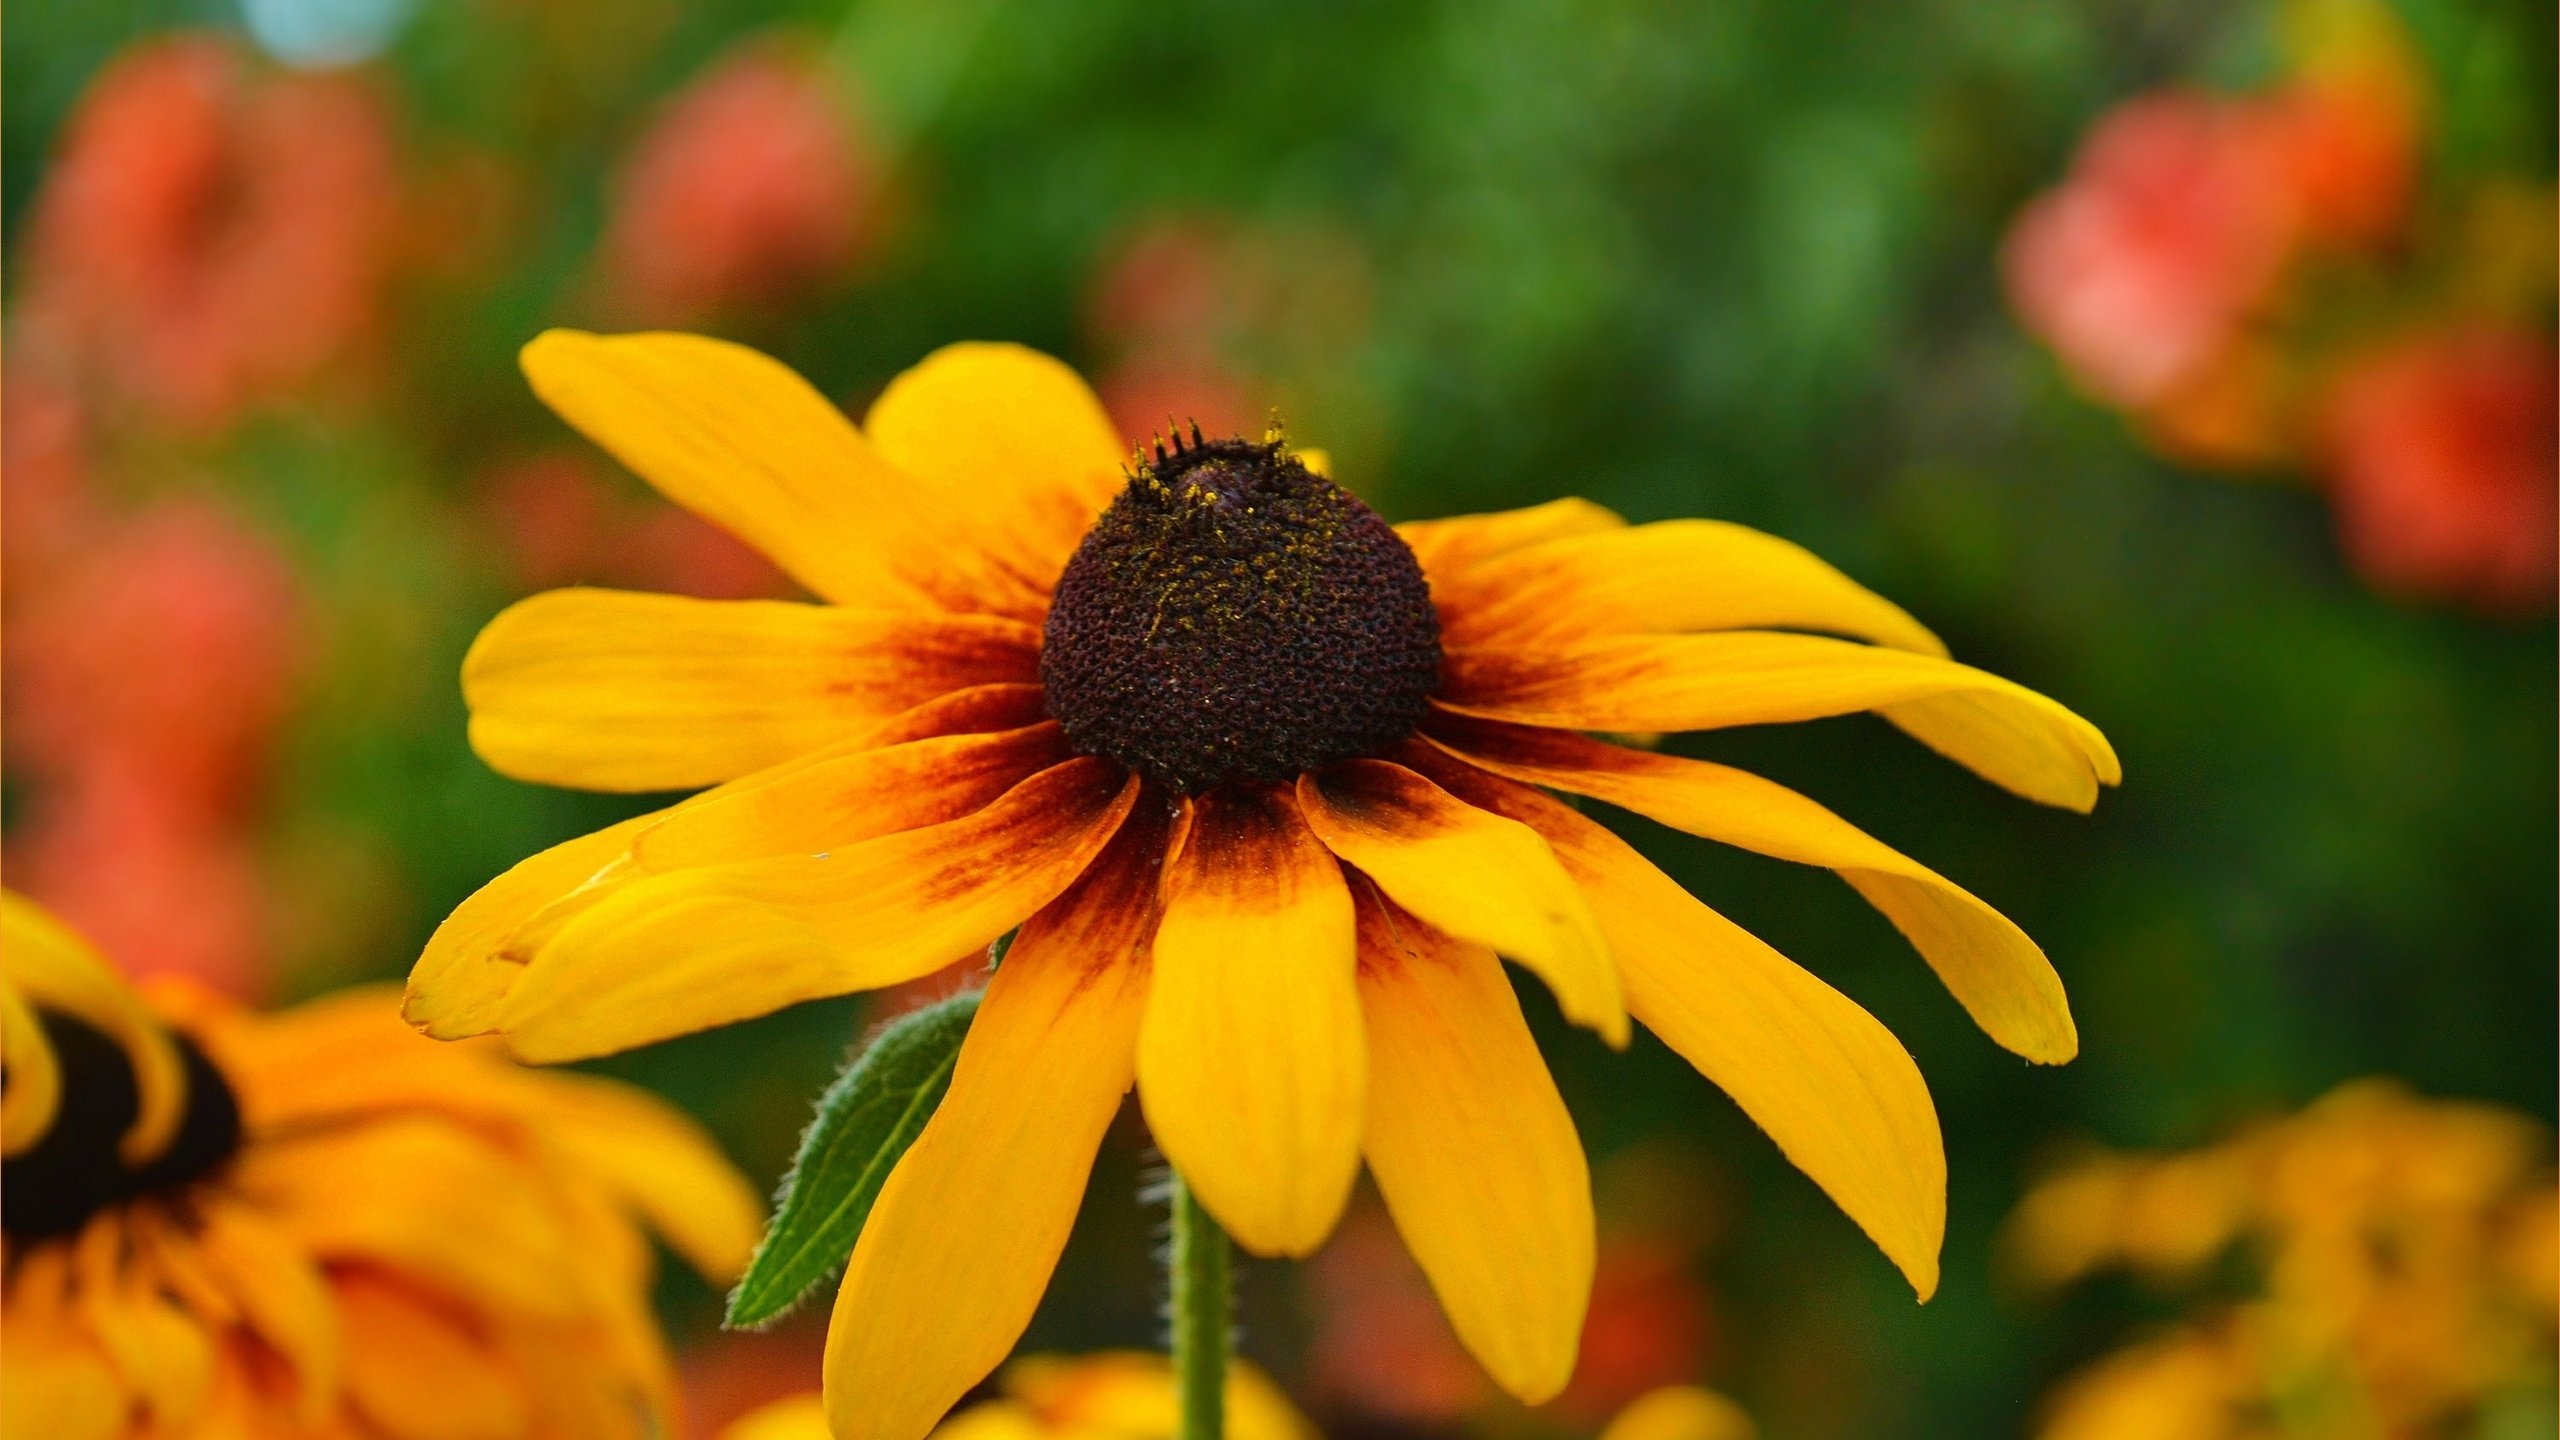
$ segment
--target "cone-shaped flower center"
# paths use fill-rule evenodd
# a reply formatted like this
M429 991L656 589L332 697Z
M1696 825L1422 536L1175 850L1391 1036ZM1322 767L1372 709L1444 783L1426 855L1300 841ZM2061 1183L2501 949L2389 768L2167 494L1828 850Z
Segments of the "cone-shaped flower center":
M1282 781L1327 763L1377 751L1412 732L1439 677L1439 628L1424 576L1408 546L1365 504L1309 470L1277 442L1196 439L1158 449L1084 538L1056 586L1040 666L1049 709L1078 750L1111 758L1174 790L1192 794L1230 780Z
M39 1007L36 1015L58 1060L61 1089L55 1120L37 1144L6 1161L6 1185L0 1188L0 1227L12 1242L75 1234L98 1211L145 1196L174 1192L217 1169L239 1148L241 1119L233 1090L201 1050L183 1034L173 1036L185 1068L185 1109L176 1133L163 1153L137 1167L126 1164L118 1147L139 1113L139 1094L131 1061L118 1041L82 1020Z

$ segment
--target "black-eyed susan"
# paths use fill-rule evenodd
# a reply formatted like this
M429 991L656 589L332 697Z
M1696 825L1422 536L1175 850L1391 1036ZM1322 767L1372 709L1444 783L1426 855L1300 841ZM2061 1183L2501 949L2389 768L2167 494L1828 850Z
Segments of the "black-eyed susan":
M2026 797L2085 810L2119 770L2097 730L2045 697L1959 663L1912 617L1786 541L1704 520L1633 526L1584 501L1392 528L1279 440L1181 438L1131 460L1084 383L1056 361L1010 345L951 346L894 381L858 428L792 371L750 350L698 336L547 333L523 355L536 393L661 490L759 546L826 603L714 602L586 589L536 595L493 620L464 663L473 743L493 766L523 779L617 791L713 789L520 863L450 917L411 976L408 1015L439 1037L501 1032L524 1058L572 1060L931 972L1020 927L969 1034L946 1099L878 1198L839 1288L826 1374L838 1434L913 1440L1007 1353L1047 1284L1104 1128L1133 1081L1158 1143L1209 1211L1252 1251L1300 1256L1326 1238L1364 1158L1462 1339L1506 1388L1536 1400L1565 1383L1591 1278L1593 1226L1584 1155L1495 956L1538 974L1570 1019L1623 1044L1631 1012L1737 1099L1927 1294L1944 1223L1944 1160L1933 1106L1909 1055L1863 1010L1686 894L1621 840L1539 787L1581 793L1735 845L1836 870L1905 932L1994 1039L2036 1061L2067 1060L2077 1043L2060 983L2039 949L1985 903L1798 794L1736 770L1585 738L1877 713L1929 746Z
M359 990L272 1015L251 1014L198 990L133 993L69 930L16 895L0 896L0 1054L7 1071L0 1305L0 1432L13 1440L114 1440L118 1437L630 1437L666 1433L673 1383L649 1301L651 1226L710 1276L729 1277L743 1262L759 1221L755 1196L692 1122L644 1094L602 1079L525 1071L487 1048L437 1046L406 1031L386 990Z

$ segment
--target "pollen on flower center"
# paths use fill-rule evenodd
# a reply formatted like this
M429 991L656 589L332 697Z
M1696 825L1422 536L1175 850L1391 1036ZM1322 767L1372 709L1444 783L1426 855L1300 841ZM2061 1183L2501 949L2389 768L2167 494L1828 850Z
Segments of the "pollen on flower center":
M1040 670L1050 712L1075 748L1113 759L1176 791L1193 794L1231 780L1282 781L1334 761L1371 753L1413 732L1438 681L1441 654L1437 619L1419 563L1396 533L1362 502L1308 469L1276 441L1200 440L1160 447L1087 534L1060 577L1046 626Z
M241 1133L240 1109L229 1084L199 1048L183 1034L172 1034L185 1070L185 1107L175 1135L159 1155L135 1167L123 1159L118 1146L139 1113L140 1098L132 1062L115 1038L79 1019L41 1007L35 1012L60 1068L60 1099L53 1123L33 1146L7 1160L7 1185L0 1188L0 1228L13 1242L74 1234L98 1211L148 1195L172 1193L218 1169L238 1149Z

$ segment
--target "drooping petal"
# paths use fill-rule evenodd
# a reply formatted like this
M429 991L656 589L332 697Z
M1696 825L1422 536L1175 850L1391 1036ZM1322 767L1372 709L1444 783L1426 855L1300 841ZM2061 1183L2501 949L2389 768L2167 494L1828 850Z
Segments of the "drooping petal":
M982 810L945 823L870 839L832 851L756 859L653 876L619 888L568 923L533 956L501 1009L501 1028L518 1057L541 1062L586 1058L760 1015L793 1003L912 979L994 939L1062 892L1102 849L1133 804L1139 783L1108 763L1088 756L1033 775Z
M70 1258L63 1246L38 1246L11 1257L7 1343L0 1348L0 1440L114 1440L131 1429L130 1400L111 1363L84 1331L73 1311L69 1291Z
M1018 621L989 617L867 611L775 601L717 601L609 590L571 589L538 594L501 612L481 633L463 662L472 745L491 766L518 779L608 791L673 790L719 783L827 746L920 702L969 686L1037 682L1037 631Z
M1014 344L973 342L945 346L893 381L869 410L862 427L874 445L922 488L953 528L998 561L1023 592L1003 607L1004 613L1044 614L1059 572L1087 528L1123 485L1127 451L1099 401L1074 370L1048 355Z
M790 368L751 349L708 337L663 333L608 336L554 329L527 344L520 360L530 383L547 405L668 497L746 540L819 595L840 604L893 609L936 608L984 612L991 607L971 601L992 569L980 556L955 543L927 495L862 436L846 416Z
M130 1388L141 1396L157 1424L171 1430L184 1429L202 1405L212 1379L214 1345L203 1326L149 1284L139 1268L125 1266L126 1225L112 1210L94 1217L73 1242L73 1260L77 1283L72 1296L83 1321Z
M1360 760L1300 778L1297 795L1310 825L1333 854L1372 877L1396 903L1450 934L1490 946L1535 972L1550 986L1567 1018L1598 1031L1611 1045L1625 1045L1629 1031L1619 980L1606 940L1579 891L1539 835L1527 827L1466 804L1408 768L1384 760Z
M54 1009L91 1024L114 1039L134 1069L139 1096L138 1114L120 1141L119 1152L131 1164L156 1158L173 1137L186 1105L183 1063L164 1025L83 938L39 907L12 892L0 891L0 976L29 1005ZM8 1041L13 1052L20 1048L14 1036ZM30 1059L30 1066L42 1066L46 1061Z
M1390 1212L1465 1345L1508 1392L1533 1405L1560 1392L1572 1372L1593 1278L1594 1220L1587 1167L1577 1134L1492 949L1443 936L1411 915L1364 893L1360 911L1360 1000L1368 1037L1370 1075L1363 1149Z
M1529 824L1545 837L1587 895L1614 947L1636 1017L1730 1096L1879 1246L1926 1299L1935 1289L1945 1216L1945 1159L1936 1113L1917 1067L1893 1035L1860 1007L1695 899L1603 826L1526 787L1444 757L1431 775L1470 802Z
M1954 761L2027 798L2084 811L2093 807L2100 786L2119 783L2122 768L2097 727L2050 699L1983 671L1928 655L1814 636L1745 631L1698 635L1631 637L1534 648L1451 649L1446 655L1441 702L1458 712L1554 728L1628 732L1680 731L1803 720L1873 710Z
M344 1341L326 1280L311 1254L270 1220L238 1204L210 1205L200 1220L198 1238L208 1267L233 1299L250 1328L290 1367L298 1412L310 1423L325 1415L338 1386ZM375 1176L373 1183L380 1186L389 1177Z
M1338 864L1311 832L1287 791L1237 788L1202 795L1165 878L1165 913L1154 942L1154 968L1138 1050L1141 1101L1157 1142L1213 1215L1250 1251L1305 1256L1328 1236L1356 1178L1366 1066L1355 973L1355 931L1351 898Z
M1693 834L1787 860L1834 869L1889 918L1922 954L1979 1025L2000 1044L2039 1063L2062 1063L2077 1053L2077 1037L2061 981L2040 948L2013 922L1962 888L1782 785L1730 767L1617 746L1568 733L1452 718L1436 725L1434 738L1474 763L1509 777L1599 799Z
M1136 1036L1145 995L1145 953L1166 833L1160 816L1134 819L1081 882L1027 923L988 986L941 1104L882 1189L849 1261L829 1326L824 1376L825 1404L838 1440L921 1440L961 1396L1001 1362L1027 1324L1068 1237L1099 1142L1134 1078Z
M676 1253L714 1283L729 1283L742 1272L764 1229L762 1197L750 1189L708 1132L682 1112L651 1096L622 1085L570 1074L550 1076L537 1101L550 1122L541 1132L581 1173L603 1185L645 1219Z
M1604 507L1579 498L1570 497L1514 510L1409 522L1394 527L1420 563L1436 594L1444 580L1457 578L1471 566L1520 547L1555 538L1623 527L1624 520Z
M6 1088L0 1092L0 1155L15 1155L31 1147L50 1129L59 1107L61 1084L60 1065L36 1018L13 987L0 984L0 1064L6 1067Z
M1909 614L1791 541L1727 522L1686 519L1554 537L1483 560L1434 588L1446 645L1528 645L1630 634L1753 629L1807 630L1850 636L1925 654L1945 655L1943 643Z

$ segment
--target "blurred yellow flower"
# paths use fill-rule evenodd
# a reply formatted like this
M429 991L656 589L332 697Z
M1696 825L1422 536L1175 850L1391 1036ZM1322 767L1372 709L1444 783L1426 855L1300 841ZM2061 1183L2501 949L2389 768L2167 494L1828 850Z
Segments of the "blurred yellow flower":
M2106 1268L2128 1268L2162 1285L2198 1279L2233 1252L2245 1257L2254 1281L2240 1300L2201 1308L2185 1326L2090 1365L2055 1392L2041 1440L2131 1440L2135 1437L2368 1437L2402 1440L2460 1433L2502 1395L2551 1391L2554 1347L2555 1225L2560 1209L2549 1167L2550 1135L2534 1120L2488 1105L2424 1100L2385 1080L2347 1085L2295 1116L2254 1126L2215 1146L2168 1156L2109 1154L2081 1158L2035 1188L2009 1222L2005 1257L2033 1285L2058 1286Z
M464 662L473 744L495 768L522 779L616 791L712 790L524 861L463 905L433 938L410 980L409 1018L439 1038L498 1033L525 1059L576 1060L934 971L1020 927L962 1050L947 1098L878 1197L840 1286L826 1376L840 1435L915 1440L1011 1350L1056 1263L1103 1131L1134 1082L1153 1135L1204 1206L1251 1251L1304 1256L1329 1235L1364 1158L1462 1340L1505 1389L1536 1402L1566 1383L1592 1278L1593 1223L1584 1155L1496 955L1538 974L1569 1018L1623 1044L1633 1014L1734 1097L1874 1238L1924 1297L1936 1286L1945 1165L1934 1107L1907 1051L1862 1009L1694 899L1617 837L1536 786L1589 796L1732 845L1836 871L1898 926L1996 1041L2037 1062L2070 1059L2078 1042L2059 978L2035 943L1984 902L1797 793L1742 771L1585 737L1791 721L1872 710L1946 756L2031 799L2086 810L2119 768L2099 731L2050 699L1959 663L1911 616L1787 541L1695 519L1637 526L1583 501L1392 528L1280 440L1177 438L1132 461L1085 382L1057 361L1011 345L953 345L892 382L859 429L796 374L756 352L700 336L548 333L523 353L536 393L659 489L756 545L828 603L720 602L585 589L535 595L494 619Z
M1030 1356L1016 1361L1004 1370L1001 1397L956 1412L933 1432L934 1440L1172 1440L1180 1432L1175 1379L1165 1356L1139 1352L1109 1352L1082 1357ZM1674 1386L1650 1392L1628 1405L1604 1430L1598 1440L1755 1440L1759 1432L1742 1410L1722 1396L1698 1387ZM1268 1377L1246 1363L1230 1367L1226 1385L1226 1440L1316 1440L1316 1430ZM742 1417L722 1432L721 1440L828 1440L823 1401L813 1393L783 1398Z
M404 1029L388 990L360 990L264 1017L191 989L137 996L72 932L16 895L0 895L0 1056L7 1066L0 1314L0 1435L10 1440L112 1440L123 1436L630 1437L664 1433L673 1409L672 1377L650 1306L650 1225L710 1277L729 1278L743 1263L760 1223L756 1197L694 1124L649 1096L603 1079L527 1072L486 1048L434 1046Z
M1177 1388L1167 1357L1143 1352L1107 1352L1084 1356L1026 1356L1004 1368L1000 1396L954 1413L933 1432L935 1440L1172 1440L1179 1432ZM1225 1408L1228 1440L1314 1440L1314 1429L1273 1382L1259 1370L1241 1361L1229 1364ZM813 1393L778 1400L732 1423L721 1440L825 1440L829 1433L821 1398ZM1658 1434L1633 1440L1674 1440Z

